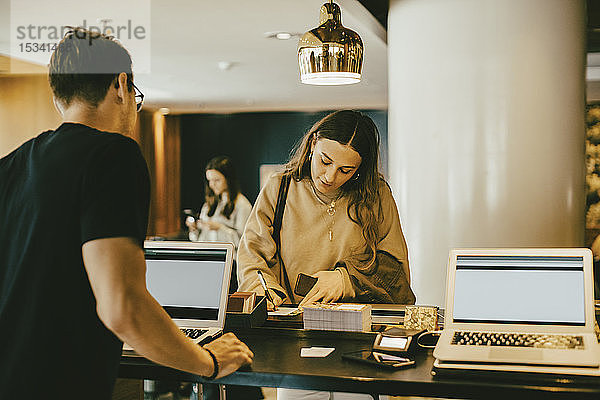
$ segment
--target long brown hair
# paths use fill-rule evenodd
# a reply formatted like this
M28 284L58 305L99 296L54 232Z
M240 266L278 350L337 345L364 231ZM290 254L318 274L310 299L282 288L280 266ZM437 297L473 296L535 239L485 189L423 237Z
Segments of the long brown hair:
M286 165L285 173L290 175L297 181L311 177L310 167L311 157L311 144L313 140L325 139L334 140L343 145L348 145L361 155L361 162L359 167L351 178L341 187L342 195L348 197L347 215L351 220L362 228L362 235L366 242L370 257L369 262L364 270L368 270L374 263L379 235L378 227L383 218L378 188L382 177L378 171L379 155L379 133L375 124L369 117L357 111L349 110L341 110L328 115L313 125L296 146L289 161Z
M225 217L229 218L235 207L235 201L239 193L239 185L232 160L228 157L224 156L218 156L209 161L206 166L205 171L211 170L215 170L221 173L225 178L227 184L228 200L222 212ZM221 196L217 196L213 190L210 187L207 180L205 180L205 201L209 207L208 216L213 216L215 212Z

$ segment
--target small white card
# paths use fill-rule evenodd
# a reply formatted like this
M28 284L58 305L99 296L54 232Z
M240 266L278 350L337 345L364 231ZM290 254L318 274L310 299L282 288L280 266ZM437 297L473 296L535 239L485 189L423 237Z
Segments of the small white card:
M301 348L300 356L303 357L310 357L321 358L326 357L330 354L335 350L335 348L325 347L310 347L308 348Z

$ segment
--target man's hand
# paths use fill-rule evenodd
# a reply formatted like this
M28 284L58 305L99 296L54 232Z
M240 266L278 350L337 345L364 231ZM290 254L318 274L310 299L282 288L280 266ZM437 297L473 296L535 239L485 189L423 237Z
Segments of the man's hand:
M203 346L211 351L217 359L219 367L219 372L216 378L220 378L232 373L242 366L242 365L251 364L254 356L251 350L232 333L226 333L226 334L208 344Z
M343 279L342 272L338 270L332 271L320 271L313 275L313 276L318 278L317 282L304 298L299 305L301 306L319 301L327 303L339 300L343 295L344 284Z

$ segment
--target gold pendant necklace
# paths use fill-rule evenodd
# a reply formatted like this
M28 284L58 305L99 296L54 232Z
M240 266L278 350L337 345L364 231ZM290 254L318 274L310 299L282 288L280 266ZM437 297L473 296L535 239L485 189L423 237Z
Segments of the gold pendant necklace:
M328 227L329 241L333 241L333 226L335 221L334 218L336 210L335 208L336 200L333 200L329 205L326 212L331 217L331 221Z
M328 204L319 196L314 185L310 181L310 186L314 195L320 203L327 206L326 212L330 219L329 223L327 224L328 230L328 238L330 242L333 241L334 234L333 233L333 229L335 221L336 205L337 200L341 197L341 193L334 199Z

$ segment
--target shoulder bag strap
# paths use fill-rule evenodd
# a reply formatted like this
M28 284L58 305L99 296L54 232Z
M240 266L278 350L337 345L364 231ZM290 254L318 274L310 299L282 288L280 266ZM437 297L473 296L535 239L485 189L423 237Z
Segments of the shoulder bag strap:
M273 238L276 244L276 253L280 266L280 270L289 300L293 303L295 302L288 275L283 261L281 255L281 242L280 233L282 224L282 220L286 202L287 195L291 178L291 175L284 173L281 180L273 222Z

